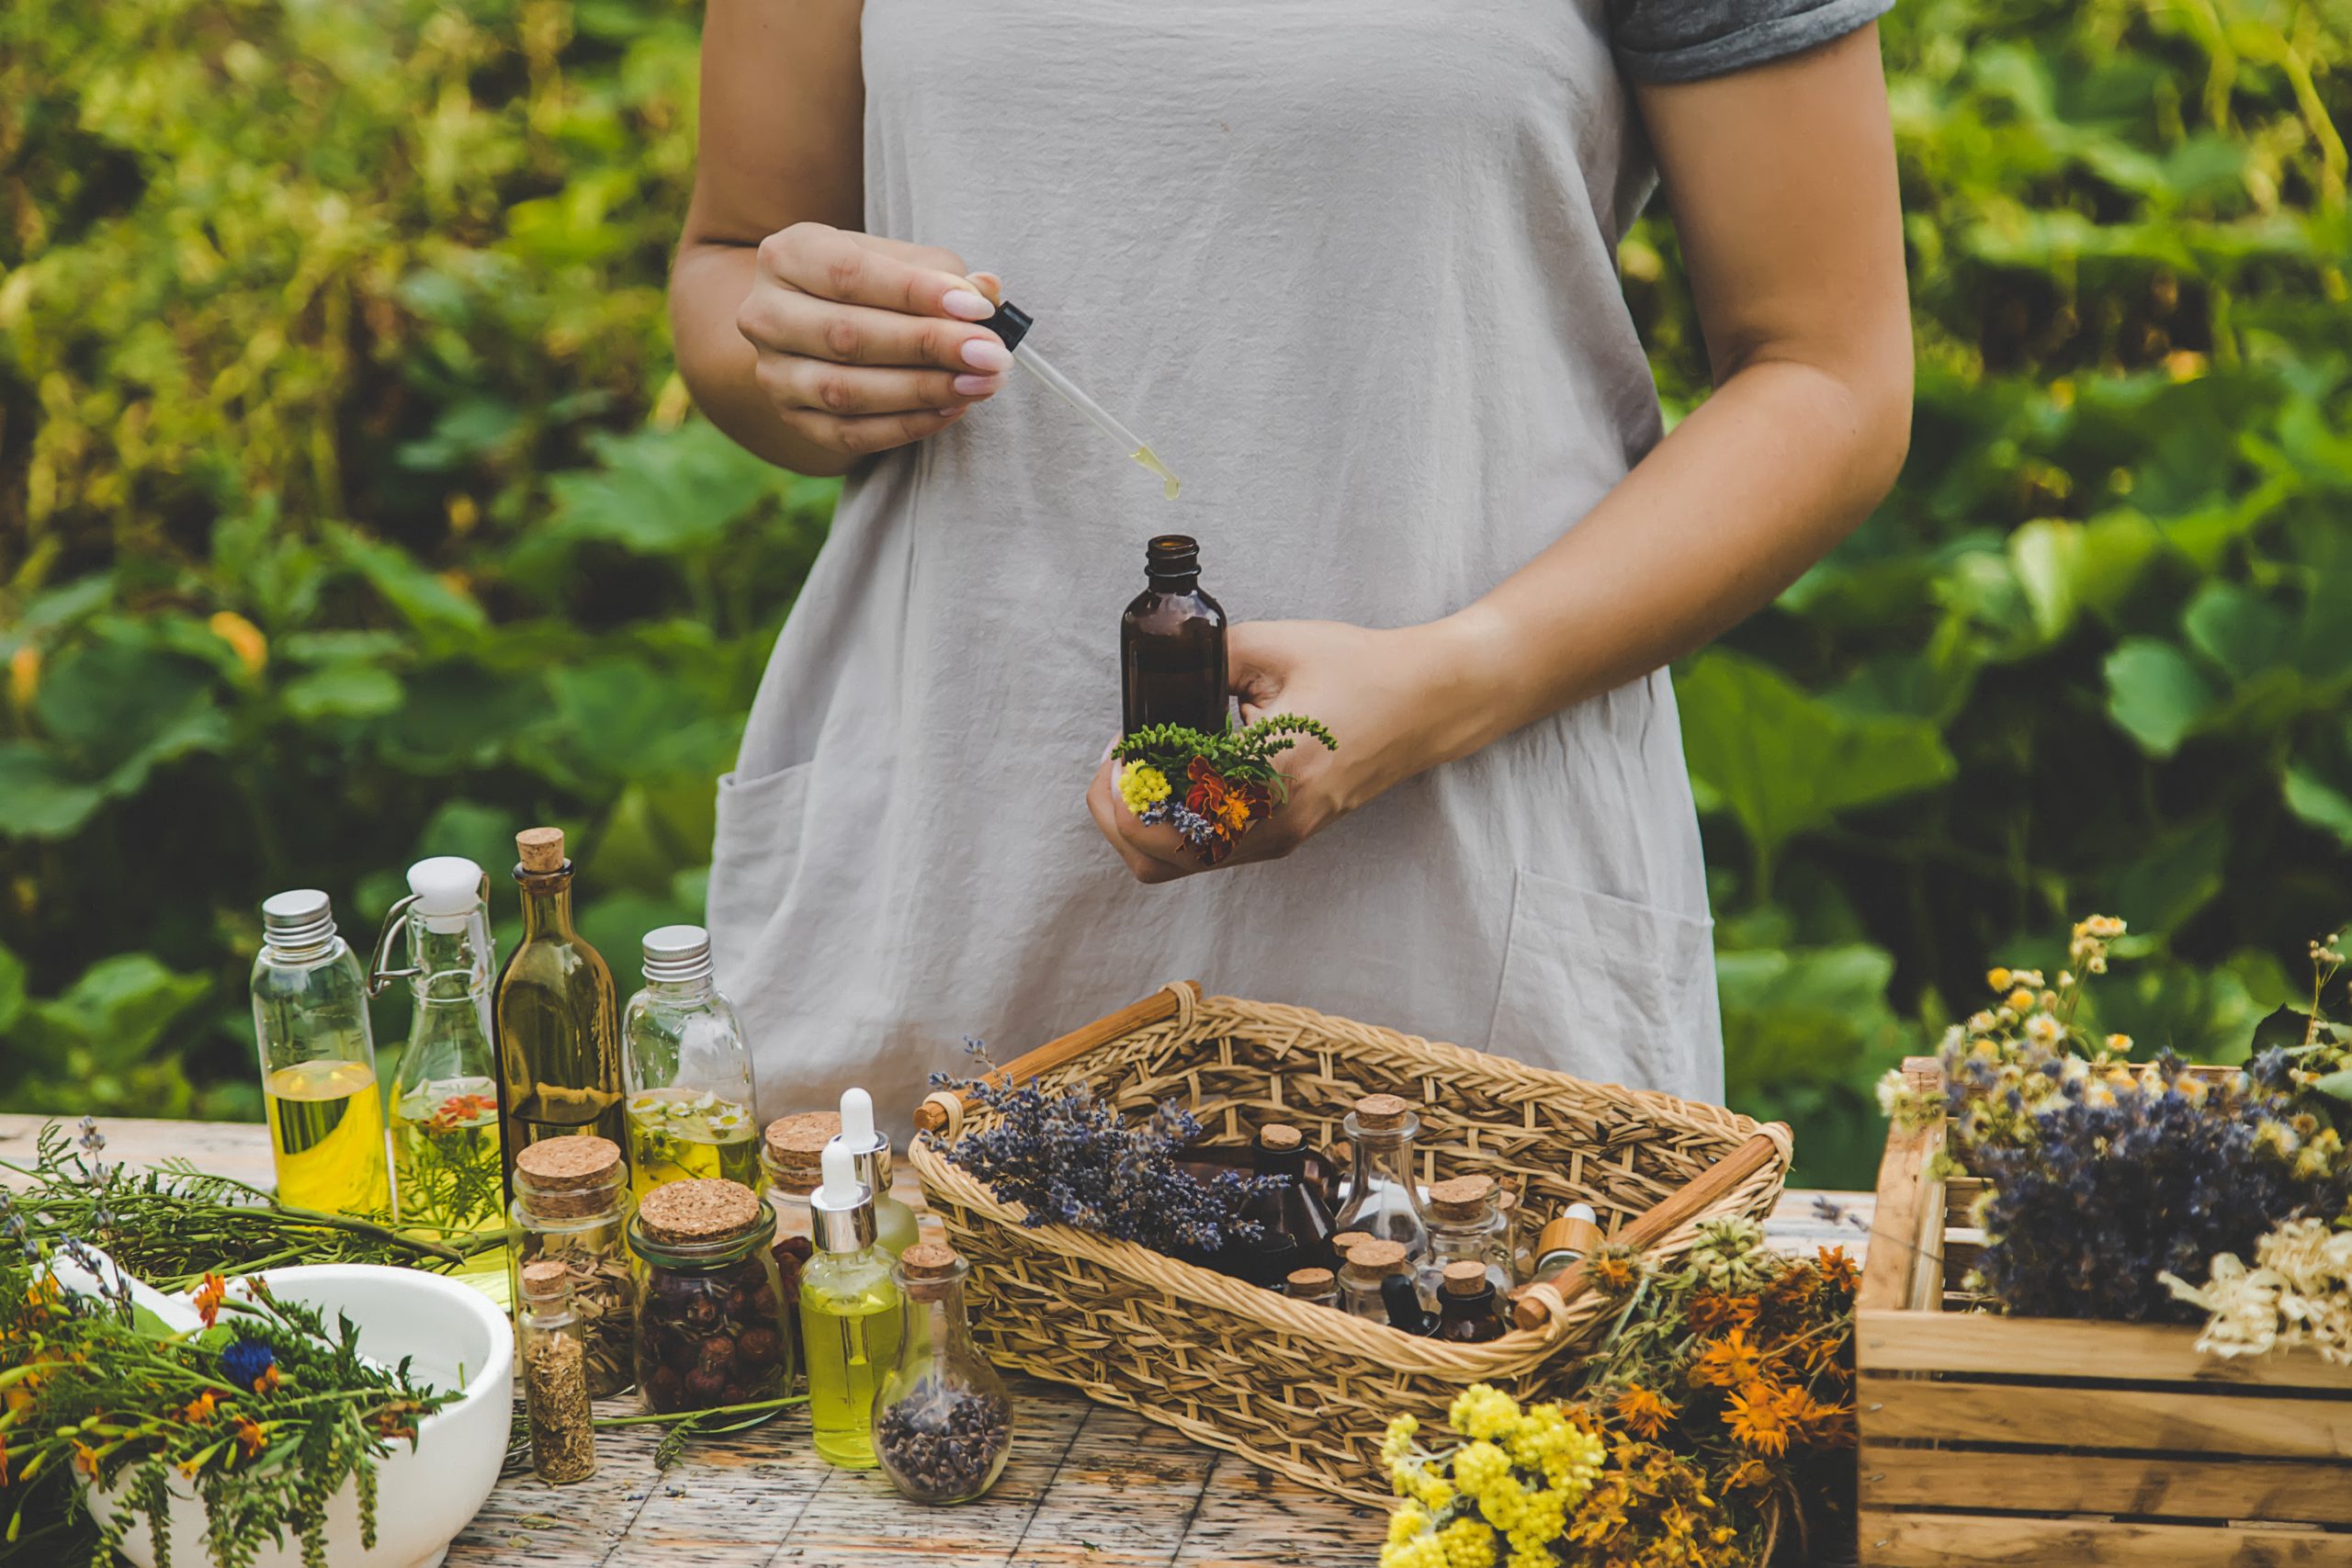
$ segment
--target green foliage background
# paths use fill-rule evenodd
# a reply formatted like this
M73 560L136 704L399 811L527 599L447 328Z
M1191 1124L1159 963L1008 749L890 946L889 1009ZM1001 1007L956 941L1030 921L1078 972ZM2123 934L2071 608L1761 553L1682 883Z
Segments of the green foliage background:
M624 956L644 927L698 910L712 803L771 639L821 537L833 487L766 470L693 418L667 356L662 284L691 167L696 10L681 0L14 0L0 17L0 1106L67 1111L257 1115L244 981L266 892L319 884L364 938L416 854L458 852L503 866L512 829L539 819L566 825L592 870L591 939ZM1972 995L1990 956L2045 961L2071 915L2098 908L2131 919L2135 952L2100 1001L2111 1027L2216 1054L2293 988L2305 939L2341 919L2352 859L2352 343L2343 126L2352 110L2352 2L2335 0L1905 0L1884 27L1905 191L1922 376L1910 469L1877 516L1769 612L1677 673L1714 869L1734 1102L1800 1122L1803 1178L1866 1181L1876 1135L1868 1081ZM1626 286L1672 409L1696 400L1705 373L1666 223L1654 216L1624 246Z

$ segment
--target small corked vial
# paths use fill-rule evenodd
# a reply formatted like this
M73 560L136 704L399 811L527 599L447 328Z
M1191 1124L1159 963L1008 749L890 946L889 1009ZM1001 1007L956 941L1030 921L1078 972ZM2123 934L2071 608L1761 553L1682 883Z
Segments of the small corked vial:
M1510 1282L1515 1285L1530 1279L1533 1272L1535 1254L1532 1239L1522 1221L1521 1201L1518 1191L1506 1183L1498 1193L1494 1228L1498 1247L1510 1260Z
M523 871L534 874L547 874L562 872L568 863L563 831L553 827L536 827L521 830L514 836L520 866Z
M1344 1309L1356 1315L1385 1324L1390 1316L1383 1299L1382 1283L1388 1276L1408 1274L1411 1269L1405 1245L1399 1242L1385 1240L1366 1240L1347 1250L1338 1283Z
M1476 1261L1487 1272L1495 1290L1507 1292L1513 1282L1510 1255L1494 1224L1499 1184L1492 1176L1481 1173L1456 1177L1430 1186L1425 1202L1430 1247L1423 1267L1421 1291L1431 1300L1441 1294L1441 1277L1449 1265L1464 1260Z
M1499 1186L1492 1176L1478 1174L1454 1178L1433 1184L1428 1189L1428 1213L1433 1220L1450 1224L1486 1223L1497 1200Z
M842 1132L841 1115L834 1111L809 1111L786 1115L768 1123L763 1131L760 1157L767 1183L765 1196L777 1216L777 1233L774 1249L786 1302L797 1301L800 1277L814 1251L814 1222L809 1198L821 1181L821 1155L826 1145ZM786 1313L792 1333L798 1335L797 1313Z
M517 1152L514 1161L517 1203L526 1203L533 1216L547 1219L576 1219L607 1212L616 1207L626 1186L626 1170L618 1145L602 1136L589 1134L544 1138Z
M1440 1318L1433 1330L1437 1338L1456 1343L1482 1343L1501 1337L1507 1327L1498 1310L1498 1294L1486 1266L1475 1260L1458 1260L1443 1266L1440 1289Z
M627 1168L617 1145L601 1136L582 1134L548 1137L520 1149L514 1156L511 1292L519 1319L525 1297L523 1271L548 1261L566 1269L570 1276L572 1310L580 1322L591 1398L613 1395L632 1382L632 1293L625 1230L628 1213Z
M901 1303L895 1361L882 1380L872 1404L871 1435L876 1459L896 1489L912 1501L937 1505L970 1501L989 1490L1003 1469L1012 1436L1013 1413L1009 1392L970 1342L963 1289L969 1267L950 1247L921 1241L905 1248L892 1269Z
M1359 1129L1368 1132L1386 1132L1401 1129L1411 1113L1409 1104L1400 1097L1385 1092L1361 1098L1354 1106L1354 1119Z
M1322 1268L1307 1268L1292 1271L1284 1280L1284 1293L1294 1300L1306 1303L1336 1308L1339 1304L1338 1277L1333 1270Z
M1483 1266L1474 1261L1458 1261L1446 1265L1442 1271L1442 1292L1448 1296L1475 1296L1491 1288Z
M647 1238L667 1247L691 1247L722 1244L755 1226L762 1206L756 1194L740 1183L725 1179L697 1179L668 1183L648 1194L639 1207L639 1224Z
M1284 1153L1300 1148L1304 1143L1304 1134L1296 1127L1286 1123L1272 1122L1261 1126L1256 1138L1261 1146L1272 1152Z
M522 1268L518 1344L534 1467L540 1478L552 1484L574 1483L594 1475L596 1464L585 1348L581 1322L573 1309L571 1271L560 1261L543 1258Z
M1367 1233L1360 1231L1342 1231L1332 1237L1334 1258L1343 1264L1349 1253L1356 1247L1375 1238Z

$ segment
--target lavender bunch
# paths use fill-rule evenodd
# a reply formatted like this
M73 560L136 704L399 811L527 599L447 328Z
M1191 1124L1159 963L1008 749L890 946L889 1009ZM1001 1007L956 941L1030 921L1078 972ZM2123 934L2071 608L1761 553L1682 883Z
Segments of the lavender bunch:
M1230 1245L1253 1245L1262 1239L1262 1227L1239 1217L1244 1202L1280 1184L1280 1179L1250 1179L1228 1170L1207 1181L1181 1168L1177 1161L1202 1132L1197 1119L1173 1101L1163 1101L1142 1125L1127 1126L1115 1106L1080 1085L1048 1095L1035 1080L1018 1087L934 1073L933 1084L961 1089L998 1116L995 1126L966 1133L952 1145L935 1140L950 1160L985 1184L999 1200L1024 1207L1024 1225L1065 1224L1193 1260L1206 1259ZM985 1063L981 1043L967 1040L967 1051Z
M2061 1074L2049 1099L2029 1111L2030 1139L1978 1143L1970 1162L1992 1185L1978 1215L1989 1240L1977 1266L1984 1286L2014 1314L2128 1321L2181 1320L2195 1314L2171 1297L2159 1275L2200 1278L2215 1253L2249 1254L2259 1238L2290 1217L2334 1214L2343 1209L2346 1184L2331 1158L2315 1158L2320 1123L2275 1097L2203 1083L2184 1074L2180 1058L2166 1051L2149 1066L2110 1075Z

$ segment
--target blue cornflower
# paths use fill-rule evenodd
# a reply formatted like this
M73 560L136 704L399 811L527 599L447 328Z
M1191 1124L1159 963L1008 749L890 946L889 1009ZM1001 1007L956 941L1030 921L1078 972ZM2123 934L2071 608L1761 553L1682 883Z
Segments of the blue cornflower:
M275 1364L274 1351L266 1343L248 1338L240 1338L224 1348L220 1355L220 1365L227 1381L242 1388L253 1388L266 1377Z

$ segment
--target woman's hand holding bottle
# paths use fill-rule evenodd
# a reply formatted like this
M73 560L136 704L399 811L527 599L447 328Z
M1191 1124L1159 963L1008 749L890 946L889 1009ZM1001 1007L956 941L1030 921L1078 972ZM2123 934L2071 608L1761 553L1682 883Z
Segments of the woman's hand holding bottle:
M736 315L736 328L755 351L757 383L791 433L820 450L854 459L936 434L1001 388L1012 355L995 334L974 324L993 315L1001 286L989 273L967 276L964 262L952 252L802 221L771 234L758 247L755 280Z

